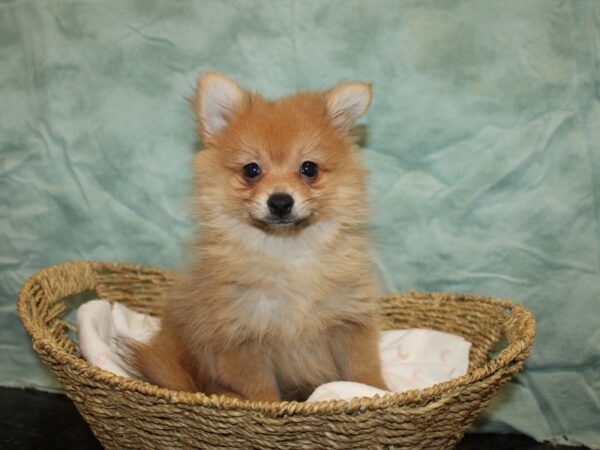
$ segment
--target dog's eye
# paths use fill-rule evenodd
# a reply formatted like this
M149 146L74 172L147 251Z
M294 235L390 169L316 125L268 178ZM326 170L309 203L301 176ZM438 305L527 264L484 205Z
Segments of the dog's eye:
M243 167L243 174L245 178L251 179L255 178L261 174L261 169L259 165L255 163L249 163Z
M300 173L305 176L309 178L313 178L317 176L318 172L318 167L316 163L310 161L307 161L303 162L300 169Z

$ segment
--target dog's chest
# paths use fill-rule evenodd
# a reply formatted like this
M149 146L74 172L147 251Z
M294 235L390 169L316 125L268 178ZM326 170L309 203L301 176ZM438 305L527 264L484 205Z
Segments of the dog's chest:
M242 326L240 328L256 336L264 336L268 334L297 334L309 319L315 305L315 294L312 288L302 286L302 281L291 279L283 273L275 273L273 274L265 274L253 284L237 288L233 301L233 311L234 315Z
M339 262L344 260L334 251L324 249L319 240L326 239L331 232L326 229L315 229L310 236L304 239L264 239L244 253L244 264L241 268L232 292L230 311L239 331L252 337L295 338L302 336L307 329L320 328L339 314L339 310L352 309L352 301L347 301L348 282L346 265Z

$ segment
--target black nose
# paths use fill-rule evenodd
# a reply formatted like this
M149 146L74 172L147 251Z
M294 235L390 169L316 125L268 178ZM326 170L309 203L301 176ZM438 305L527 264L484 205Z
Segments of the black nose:
M271 213L278 216L282 217L288 215L291 211L294 203L294 199L288 194L284 193L274 193L267 199L267 204Z

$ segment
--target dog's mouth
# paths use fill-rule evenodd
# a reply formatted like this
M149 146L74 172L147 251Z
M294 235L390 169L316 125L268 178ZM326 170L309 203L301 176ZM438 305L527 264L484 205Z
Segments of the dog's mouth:
M283 218L277 217L270 217L259 219L254 218L253 221L258 227L265 229L288 229L299 228L307 225L308 223L309 216L305 217L287 217Z

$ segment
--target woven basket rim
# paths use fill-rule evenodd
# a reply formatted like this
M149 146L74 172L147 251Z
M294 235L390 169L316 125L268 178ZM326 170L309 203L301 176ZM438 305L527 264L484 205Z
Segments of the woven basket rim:
M495 373L517 361L526 360L533 345L535 334L535 320L532 314L521 305L510 301L469 294L453 294L442 292L411 292L382 294L379 298L414 296L421 297L443 296L449 299L492 304L510 312L510 318L524 322L524 331L516 342L511 342L495 357L480 367L470 369L465 375L422 389L418 389L372 397L358 397L351 400L334 400L311 402L283 401L279 402L249 401L214 395L208 396L202 392L193 393L176 391L156 386L144 381L118 375L90 364L82 358L62 350L53 339L44 336L47 330L34 324L28 310L29 290L38 282L66 269L96 272L100 269L139 271L144 272L151 271L169 274L170 270L137 264L90 261L67 262L46 267L36 272L29 277L20 290L17 303L18 314L27 332L31 336L34 350L46 352L59 362L68 366L90 382L100 383L121 390L132 391L145 395L150 395L165 402L219 408L225 410L245 410L258 411L271 415L303 415L326 414L342 411L348 412L372 410L409 404L433 407L452 400L460 388L489 377L494 377ZM506 334L503 328L502 337Z

